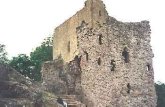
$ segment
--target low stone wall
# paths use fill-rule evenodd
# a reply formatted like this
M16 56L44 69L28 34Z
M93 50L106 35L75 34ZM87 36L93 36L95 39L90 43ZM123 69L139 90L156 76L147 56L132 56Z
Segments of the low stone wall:
M43 84L46 90L47 90L56 94L57 95L72 94L76 95L80 95L81 93L81 69L79 63L80 63L79 60L80 59L77 55L74 60L64 64L62 60L61 59L57 59L53 61L49 62L45 62L43 65L42 70L41 69L43 80Z

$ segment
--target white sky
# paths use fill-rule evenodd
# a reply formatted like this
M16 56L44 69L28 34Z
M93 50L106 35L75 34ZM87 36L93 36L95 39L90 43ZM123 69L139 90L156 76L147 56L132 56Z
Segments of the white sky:
M21 53L29 54L33 49L41 43L44 38L52 35L54 28L76 13L79 10L83 7L85 0L0 0L0 44L6 44L6 49L10 57L15 56ZM149 20L151 25L152 32L151 37L152 39L151 44L155 55L154 59L155 81L160 81L165 83L164 58L165 60L165 30L164 32L165 26L165 0L103 0L105 4L110 16L114 17L118 20L125 22L135 22L143 20Z

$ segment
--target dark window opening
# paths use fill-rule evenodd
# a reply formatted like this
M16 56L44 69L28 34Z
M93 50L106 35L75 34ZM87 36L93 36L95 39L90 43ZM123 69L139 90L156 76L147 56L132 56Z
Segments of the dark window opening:
M70 41L69 40L67 47L69 53L70 51Z
M151 70L151 66L148 64L147 65L147 71L150 71Z
M125 47L122 53L122 55L124 58L125 63L129 63L129 53L127 48Z
M113 60L112 59L110 65L111 63L111 71L114 71L115 69L115 61Z
M85 1L85 6L87 6L87 3Z
M86 57L86 61L88 61L89 57L88 58L88 54L85 50L84 52Z
M99 45L103 44L102 43L102 35L100 33L99 38Z
M98 58L98 62L97 60L99 66L100 64L101 66L101 58Z
M81 23L81 27L82 26L86 25L86 21L85 23L84 19Z
M131 86L129 82L127 85L127 93L130 94Z
M81 58L83 56L78 56L76 55L74 59L77 63L80 68Z
M99 12L99 16L101 16L101 9Z

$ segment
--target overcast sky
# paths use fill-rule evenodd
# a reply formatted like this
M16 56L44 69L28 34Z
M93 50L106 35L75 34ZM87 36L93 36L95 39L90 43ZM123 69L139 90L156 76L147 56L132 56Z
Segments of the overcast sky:
M85 0L0 0L0 44L6 45L6 49L8 53L10 58L19 54L23 53L28 55L37 46L41 43L44 38L52 35L54 28L76 13L76 11L80 10L84 5ZM106 6L108 12L110 16L114 17L118 20L125 22L135 22L143 20L149 20L151 27L152 31L151 38L151 43L154 54L155 54L154 61L155 81L160 81L165 83L165 72L164 68L165 52L165 24L165 0L103 0Z

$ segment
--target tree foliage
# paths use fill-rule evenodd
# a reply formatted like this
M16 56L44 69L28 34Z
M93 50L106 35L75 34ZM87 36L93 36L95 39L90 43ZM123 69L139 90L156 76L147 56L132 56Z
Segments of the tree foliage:
M0 45L0 63L7 63L8 62L7 53L5 49L5 45L1 44Z
M43 65L43 62L52 60L53 59L52 56L53 58L52 52L53 54L52 49L52 37L47 37L41 44L41 45L35 48L35 50L30 53L30 57L26 56L28 55L22 54L18 55L17 57L13 57L9 64L11 66L17 70L18 71L25 76L27 76L32 79L38 81L42 80L41 79L41 72L40 74L42 63Z
M157 107L165 107L165 84L163 83L157 83L159 84L155 84L156 92L158 98L157 99Z
M53 54L52 43L53 45L52 41L52 37L49 37L45 39L44 40L41 45L41 46L36 47L36 48L32 53L31 51L30 58L31 62L34 64L34 68L35 74L34 73L35 80L39 80L41 79L41 75L40 73L41 67L43 63L43 62L52 60L53 58Z
M33 78L33 71L32 73L33 69L33 64L30 60L30 59L27 55L23 54L19 54L17 57L13 57L11 61L9 63L10 67L11 66L23 75L26 76L31 77L29 78Z

